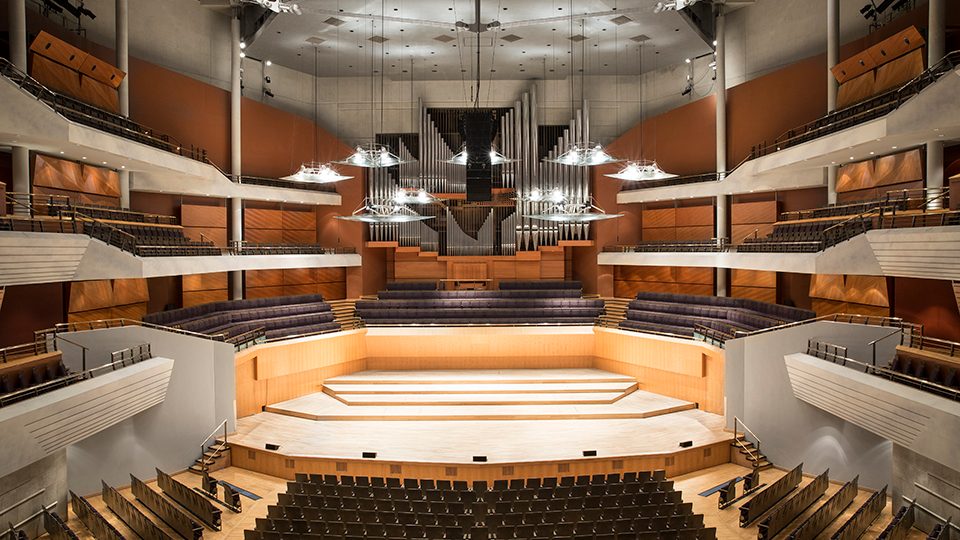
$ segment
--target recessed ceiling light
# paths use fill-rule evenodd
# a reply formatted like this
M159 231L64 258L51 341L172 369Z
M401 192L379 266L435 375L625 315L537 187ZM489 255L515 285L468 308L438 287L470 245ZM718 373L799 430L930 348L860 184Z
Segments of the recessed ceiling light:
M876 152L873 151L869 152L869 155L875 155L875 153Z
M80 159L85 160L88 158L86 156L81 156L83 157Z
M890 148L895 150L899 147L895 145Z
M62 155L66 153L63 151L58 152Z

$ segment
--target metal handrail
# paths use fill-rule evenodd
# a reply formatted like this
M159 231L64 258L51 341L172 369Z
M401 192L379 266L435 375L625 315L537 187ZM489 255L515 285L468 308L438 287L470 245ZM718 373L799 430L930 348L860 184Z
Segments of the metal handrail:
M864 373L883 376L889 379L909 384L921 390L930 389L935 390L939 393L949 396L956 400L960 399L960 391L934 382L890 369L873 365L838 354L831 354L826 351L811 348L812 339L808 343L807 354L845 367L852 365L862 368ZM823 357L816 353L824 353Z
M4 515L12 510L29 501L44 493L46 488L42 488L32 494L27 496L23 498L17 502L0 511L0 516Z
M918 348L922 350L933 350L933 352L942 351L948 351L948 356L960 356L960 343L955 342L938 338L930 337L921 335L919 338L919 344ZM928 348L924 346L928 341L936 346Z
M952 69L960 58L960 51L953 51L948 53L935 64L899 87L833 112L800 126L786 131L775 139L772 145L761 144L753 148L750 157L760 157L793 145L808 139L821 137L820 133L828 129L842 130L847 125L855 125L862 118L869 118L871 114L888 109L895 110L909 98L917 94L938 78ZM855 114L849 118L841 118L848 112L862 107L866 104L879 103L863 111ZM925 83L919 88L915 88L919 83ZM822 123L822 126L814 127Z
M70 332L129 326L139 326L181 334L216 341L225 341L227 337L226 333L210 334L205 334L179 328L167 326L126 318L114 318L112 319L102 319L90 321L58 323L51 329L39 331L44 334L52 332L56 335L59 332Z
M86 356L89 348L81 344L67 338L60 336L55 333L52 337L53 346L55 351L59 350L57 346L58 339L78 347L81 349L81 361L82 363L81 368L84 372L86 369Z
M825 315L799 321L796 321L762 329L755 330L750 332L738 331L735 337L740 337L751 336L811 323L820 321L847 322L851 324L862 324L874 326L885 326L907 328L914 330L918 329L922 334L922 325L906 322L901 318L895 317L871 316L856 314L839 313L837 314ZM872 320L877 320L881 324L871 324ZM861 322L854 323L855 318L861 320Z
M183 152L184 147L177 139L166 134L156 134L154 131L117 114L97 107L50 89L13 64L9 59L0 57L0 75L15 83L17 87L34 97L54 112L71 122L70 116L80 116L89 120L89 125L98 126L107 125L126 134L136 135L137 140L142 137L151 141L151 145L182 156L201 161L206 157L206 150L191 145L188 155ZM96 111L107 117L113 117L117 122L95 117L80 110L63 105L62 102L74 102L85 108ZM130 137L123 137L134 142L140 142Z
M114 371L119 368L125 367L128 365L125 360L120 360L89 369L85 369L80 372L71 374L36 385L31 386L11 393L0 395L0 407L10 402L19 400L25 396L38 395L51 388L66 386L74 382L90 379L98 372L109 370ZM133 358L133 364L150 358Z
M205 455L207 442L219 432L222 427L223 431L223 439L216 451L222 451L227 445L227 421L225 418L203 441L200 446L201 451L200 454L201 463L205 466L213 462L212 457L208 459Z
M4 364L14 359L29 356L34 356L47 353L46 342L42 343L42 347L40 342L35 341L30 343L9 346L0 348L0 364ZM40 351L41 348L44 350Z
M894 331L882 337L875 339L867 344L871 347L872 363L874 365L876 365L876 344L892 336L900 334L901 338L901 344L903 340L903 328Z
M40 510L22 520L16 524L10 524L10 528L0 532L0 538L8 536L14 537L16 530L38 517L43 515L56 507L58 503L56 501L46 505L46 506L41 505Z
M753 463L755 467L759 460L759 455L762 455L761 448L761 441L739 417L735 416L734 419L734 440L738 446L749 454L754 459ZM744 427L744 439L747 433L750 433L757 441L755 446L757 454L755 454L739 441L739 436L738 425Z

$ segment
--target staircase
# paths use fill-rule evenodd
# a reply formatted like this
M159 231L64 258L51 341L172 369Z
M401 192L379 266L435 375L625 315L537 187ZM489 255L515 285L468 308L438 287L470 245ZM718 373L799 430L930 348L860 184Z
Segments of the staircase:
M347 299L328 301L334 314L336 322L340 325L343 330L351 330L359 328L363 326L363 322L356 314L355 304L356 300Z
M732 449L736 452L732 457L733 462L746 467L750 467L759 470L765 470L773 467L773 464L769 461L765 455L760 452L753 443L749 441L741 434L731 444Z
M218 439L205 449L203 454L189 467L189 471L199 475L205 472L213 472L230 466L231 462L230 446L223 440Z
M604 298L604 311L598 320L598 325L602 327L617 328L620 322L625 319L628 306L630 299L614 298Z

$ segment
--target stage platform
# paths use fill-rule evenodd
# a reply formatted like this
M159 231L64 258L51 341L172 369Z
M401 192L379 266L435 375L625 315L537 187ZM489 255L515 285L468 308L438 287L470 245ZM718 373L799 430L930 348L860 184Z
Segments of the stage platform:
M230 437L234 465L290 479L297 472L478 479L575 474L666 468L670 474L680 474L729 461L730 432L725 431L723 417L696 409L697 404L643 391L634 378L594 369L529 369L521 370L369 371L331 378L324 383L323 391L269 406L265 412L239 419L236 435ZM267 444L280 446L276 451L265 450ZM681 441L691 441L692 446L680 448ZM375 457L363 459L364 452Z

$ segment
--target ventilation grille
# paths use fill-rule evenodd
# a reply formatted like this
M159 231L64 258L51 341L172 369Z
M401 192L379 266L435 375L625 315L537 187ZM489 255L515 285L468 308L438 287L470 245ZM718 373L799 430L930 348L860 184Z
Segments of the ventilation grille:
M335 17L331 17L323 21L326 24L338 27L345 23L345 21L337 18Z
M514 34L510 34L501 38L501 40L506 41L512 43L520 40L523 39L523 38Z
M612 19L610 21L619 26L633 21L632 19L626 16L622 15Z

